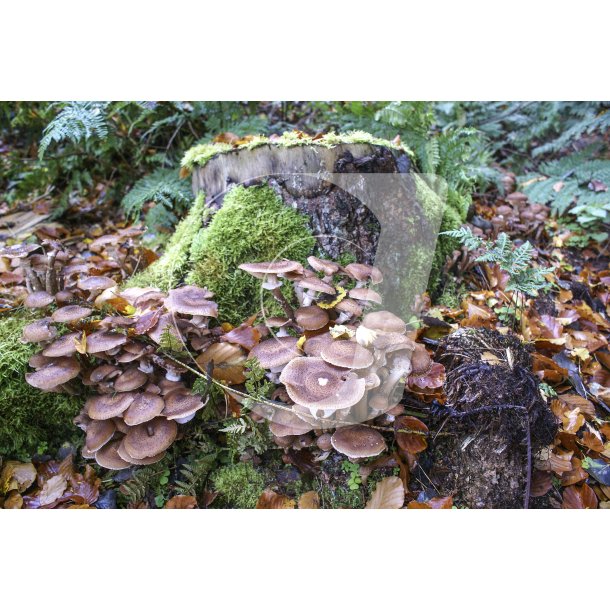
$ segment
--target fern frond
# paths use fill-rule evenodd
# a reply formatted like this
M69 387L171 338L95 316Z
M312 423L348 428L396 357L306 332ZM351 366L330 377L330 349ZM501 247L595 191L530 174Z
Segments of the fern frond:
M86 140L94 136L104 139L108 134L108 130L105 117L105 111L108 105L104 102L83 102L73 101L63 107L58 114L44 130L40 144L38 156L42 159L48 147L53 142L58 143L66 140L76 143L82 140Z

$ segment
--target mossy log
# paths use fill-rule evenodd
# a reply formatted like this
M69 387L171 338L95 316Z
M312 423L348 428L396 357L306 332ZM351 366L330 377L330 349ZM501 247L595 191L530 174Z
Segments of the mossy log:
M192 172L193 189L198 198L187 218L178 226L164 257L130 284L153 284L165 289L183 280L205 285L216 293L223 318L236 321L239 313L256 313L254 283L236 268L239 264L281 258L304 261L309 253L343 262L373 263L392 273L386 273L383 285L385 307L404 315L409 312L401 306L425 289L431 269L437 276L445 254L443 247L435 247L439 230L459 226L463 219L451 208L414 172L410 151L405 146L357 132L345 135L328 134L318 139L292 133L274 139L256 138L236 147L223 144L199 145L187 152L183 161L183 171ZM385 295L394 295L395 302L389 303Z

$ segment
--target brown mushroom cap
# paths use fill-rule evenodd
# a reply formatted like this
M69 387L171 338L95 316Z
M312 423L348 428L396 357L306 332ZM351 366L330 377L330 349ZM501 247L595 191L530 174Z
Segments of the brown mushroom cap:
M42 351L43 356L52 357L70 356L76 353L76 347L75 340L81 335L78 333L69 333L57 339Z
M51 320L50 318L42 318L27 325L23 328L22 335L22 340L25 342L35 343L53 340L57 335L56 327L50 326Z
M60 323L69 323L78 321L88 316L92 313L92 309L75 305L67 305L56 310L51 316L54 321Z
M154 456L142 459L137 459L130 455L126 449L124 439L122 439L117 451L119 456L124 460L134 465L148 465L156 463L162 460L165 456L166 452L164 451Z
M362 321L362 325L372 330L380 332L391 332L403 334L406 330L406 323L400 318L394 314L388 311L374 311L366 314Z
M114 384L114 389L118 392L128 392L136 389L144 385L148 380L148 375L136 367L130 367L115 379Z
M316 444L320 450L325 451L330 451L332 448L331 437L331 433L322 433L316 440Z
M97 331L87 336L87 353L92 354L108 351L124 344L127 340L127 336L123 334L109 331Z
M93 291L100 290L104 290L116 286L116 282L112 279L105 276L89 276L82 279L77 282L77 287L82 290Z
M320 356L324 360L330 364L340 367L352 369L362 369L370 367L374 362L373 354L363 347L352 341L344 340L334 340L330 343L328 343L322 348Z
M118 453L118 449L121 443L120 439L110 442L103 446L100 450L96 452L95 457L96 462L101 466L110 470L122 470L130 467L133 465L121 458Z
M296 323L305 330L317 330L328 324L329 318L328 312L316 305L310 305L312 306L300 307L295 312Z
M292 411L276 409L273 414L273 418L269 423L269 429L275 437L283 437L303 434L313 430L312 426L297 416Z
M316 271L321 272L328 276L331 276L339 271L339 265L331 261L321 259L314 256L310 256L307 260L310 266Z
M301 355L297 347L298 338L289 336L288 337L274 338L261 342L252 349L249 354L249 358L256 357L262 368L269 369L273 369L284 365Z
M357 378L354 374L343 369L329 364L321 358L311 357L300 357L294 359L287 364L280 376L280 382L284 384L290 397L294 402L311 409L343 409L354 405L363 397L365 390L365 380Z
M169 294L164 303L166 308L171 312L194 315L199 315L209 317L217 317L218 313L217 303L207 300L213 293L204 288L193 286L184 286L180 288L170 290Z
M303 273L303 266L298 262L286 260L279 261L254 263L247 263L239 265L238 268L260 279L264 278L265 275L282 275L291 272Z
M29 308L42 308L46 307L55 301L54 297L45 291L36 291L36 292L29 293L24 302L24 305Z
M151 420L160 415L165 406L165 401L161 396L148 392L144 392L137 395L123 415L123 419L126 424L130 426L134 426Z
M89 376L90 381L94 383L98 383L109 377L114 374L117 375L120 373L120 369L116 366L111 364L102 364L94 369Z
M383 282L383 276L380 270L376 267L369 265L358 263L352 263L347 265L344 269L349 275L358 281L367 281L369 278L372 284L377 284Z
M311 337L307 338L303 347L304 353L309 356L319 357L323 348L328 344L334 341L332 335L328 332Z
M41 248L41 246L36 244L28 244L23 243L10 246L6 246L0 249L0 256L10 258L23 258L28 256L32 252Z
M171 446L177 435L177 424L173 421L163 417L159 417L148 422L141 424L130 429L124 440L124 447L128 454L136 459L142 460L159 454Z
M25 375L27 383L41 390L50 390L62 384L66 383L80 374L80 366L77 360L73 358L65 357L55 359L49 364L31 373Z
M376 430L363 425L356 425L338 428L331 437L331 443L335 450L344 455L352 459L365 458L376 456L383 452L387 447L383 436Z
M297 282L297 285L302 288L331 295L335 295L336 291L334 287L318 278L319 277L312 276L303 279Z
M362 307L354 300L349 298L345 298L336 305L335 308L337 311L351 314L353 316L359 317L363 312Z
M110 440L116 431L116 427L112 420L102 420L100 421L93 421L87 426L85 446L88 451L92 452L96 452Z
M383 303L382 302L382 298L380 294L375 291L371 289L363 288L354 288L349 291L349 297L356 300L372 302L379 304Z
M107 394L92 396L86 400L85 407L89 416L95 420L103 420L112 418L121 415L131 404L135 398L135 394L131 393L122 393L118 394Z
M169 420L179 419L187 417L193 414L205 406L200 396L193 394L188 388L176 388L165 395L165 407L161 414Z

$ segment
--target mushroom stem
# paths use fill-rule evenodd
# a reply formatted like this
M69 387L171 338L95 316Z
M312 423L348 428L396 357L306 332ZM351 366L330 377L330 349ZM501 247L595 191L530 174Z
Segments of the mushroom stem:
M286 299L282 293L280 287L275 287L277 288L272 289L272 293L275 299L279 302L283 309L287 317L294 321L294 312L291 306Z
M55 266L55 260L57 256L58 252L53 250L48 256L48 267L45 276L45 288L48 293L54 296L58 290L56 273Z
M154 429L151 423L149 422L146 427L147 433L149 437L155 436L154 435Z

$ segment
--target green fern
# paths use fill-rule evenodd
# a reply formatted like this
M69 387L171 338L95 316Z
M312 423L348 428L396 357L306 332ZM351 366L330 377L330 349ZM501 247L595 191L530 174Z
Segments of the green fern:
M602 224L610 222L610 159L590 159L591 155L596 153L591 149L541 164L539 173L527 175L519 178L521 188L533 203L549 204L554 213L559 216L569 213L582 228L593 229Z
M174 489L177 494L197 497L204 485L207 477L215 464L216 454L210 454L198 458L186 464L180 471L179 479L175 482Z
M463 227L458 230L443 232L447 235L456 239L470 251L482 249L483 251L476 260L480 262L488 262L497 265L510 276L506 287L507 291L516 291L531 296L536 296L540 290L546 288L550 285L544 277L550 270L546 268L532 266L534 249L530 242L525 242L520 246L515 248L508 235L504 233L500 233L495 241L485 241L474 235L469 228Z
M119 493L126 502L133 505L139 504L140 502L147 501L150 494L155 494L160 486L161 481L167 468L165 464L165 459L158 463L138 469L134 474L132 478L124 482L119 489Z
M101 102L82 102L74 101L66 104L44 130L39 149L39 159L42 159L49 145L54 142L59 143L66 140L75 143L88 139L94 136L104 139L109 134L104 113L109 103Z
M150 227L173 226L179 214L187 209L193 198L190 186L188 182L179 178L177 170L160 168L138 180L122 200L121 206L129 218L135 219L140 215L145 204L151 202L156 205L147 213L146 222Z

